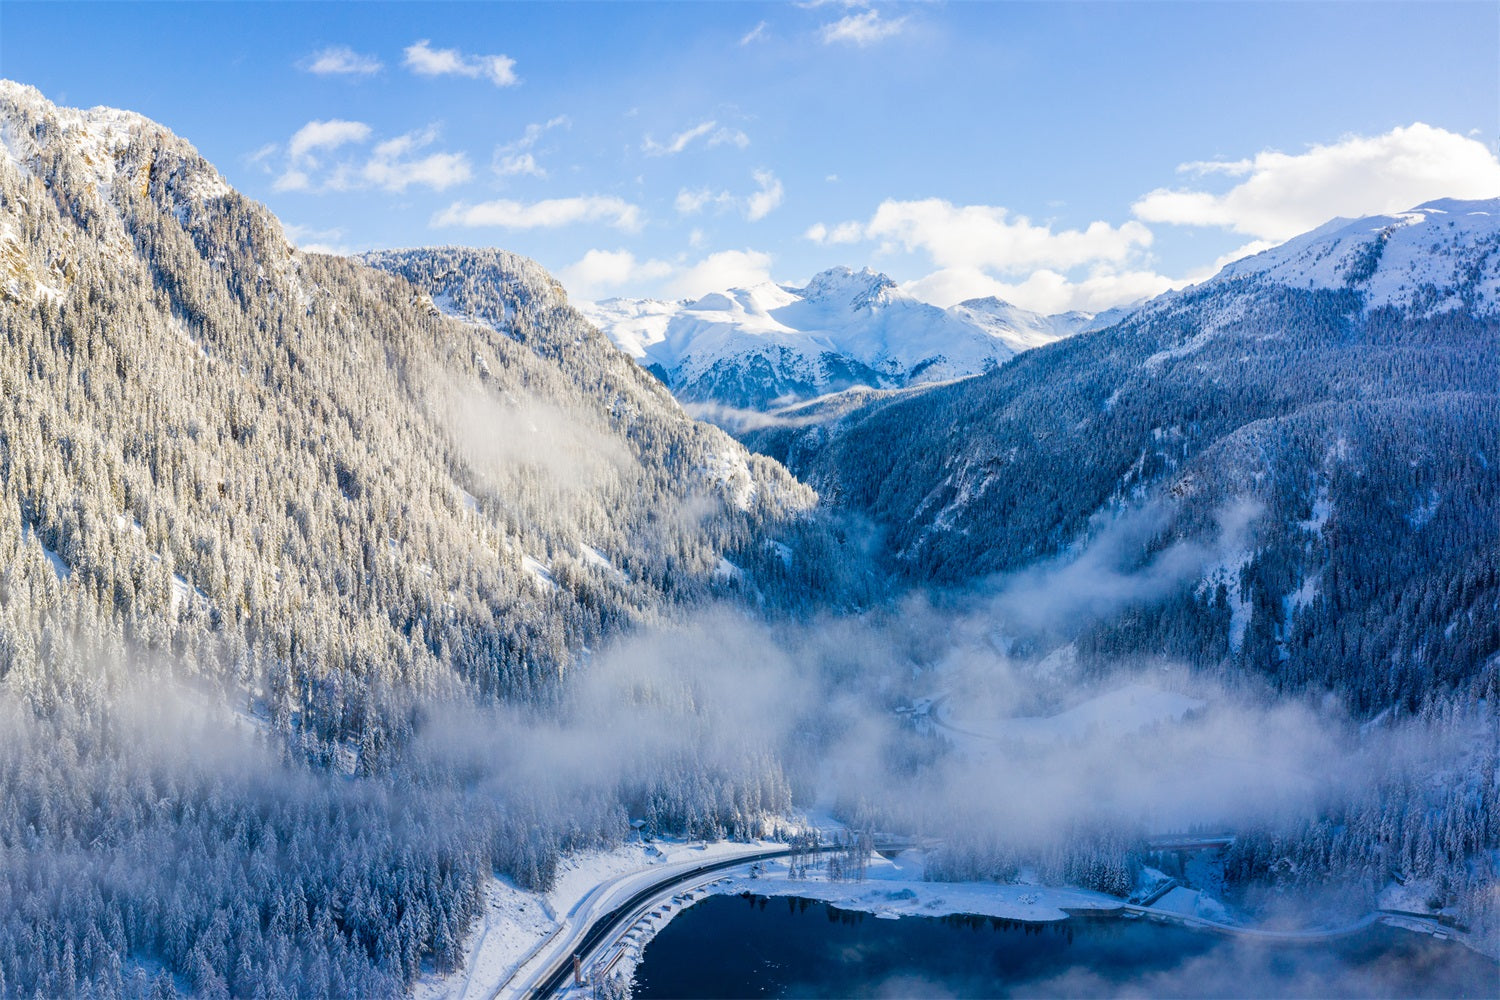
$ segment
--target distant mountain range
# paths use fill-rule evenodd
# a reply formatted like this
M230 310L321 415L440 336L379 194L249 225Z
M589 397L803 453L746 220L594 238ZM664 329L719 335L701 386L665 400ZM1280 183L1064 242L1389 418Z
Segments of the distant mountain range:
M730 409L763 410L858 386L883 390L944 381L989 371L1018 353L1096 326L1093 315L1075 312L1045 317L993 298L974 299L945 310L910 296L882 273L838 267L817 274L803 287L770 283L713 293L691 301L616 298L577 307L619 346L656 375L685 403L714 404Z

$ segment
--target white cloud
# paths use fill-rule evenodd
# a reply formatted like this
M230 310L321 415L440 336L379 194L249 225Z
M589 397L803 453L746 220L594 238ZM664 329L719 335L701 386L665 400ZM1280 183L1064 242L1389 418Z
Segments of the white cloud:
M860 242L865 238L863 224L850 221L835 225L831 228L822 223L815 223L804 232L804 238L821 245L842 245Z
M768 37L768 21L762 20L753 28L740 38L739 45L744 46L757 41L763 40Z
M783 184L768 170L756 170L752 174L760 189L749 196L746 207L746 218L752 222L761 220L782 204L784 196Z
M610 251L591 249L578 261L560 270L557 275L572 298L585 301L596 300L623 289L630 291L644 283L657 281L671 273L674 269L669 262L653 259L639 262L628 250Z
M514 70L515 60L503 54L487 55L468 55L457 49L433 49L429 40L423 39L406 48L404 65L414 73L424 76L436 76L455 75L470 78L483 78L500 87L514 86L520 82Z
M713 147L723 145L733 145L743 149L749 145L750 139L743 131L727 127L719 127L716 120L707 120L672 136L666 143L657 142L649 135L645 136L641 148L649 156L675 155L684 151L696 140L706 137L706 146Z
M819 31L824 44L844 43L864 47L898 34L903 30L908 20L904 17L888 21L883 20L878 9L869 9L862 12L849 14L837 21L823 25Z
M273 190L280 192L289 191L302 191L309 190L311 186L310 177L305 172L293 168L289 168L279 175L273 183Z
M535 147L540 138L547 132L557 128L571 128L571 119L565 115L560 115L552 118L543 123L532 123L528 124L521 137L501 148L508 151L529 149Z
M1094 312L1157 295L1189 283L1187 279L1176 280L1147 270L1116 271L1102 267L1078 281L1051 269L1039 269L1020 281L1007 282L975 267L954 267L942 269L903 286L905 290L917 297L943 307L971 298L994 296L1024 308L1047 314L1076 310Z
M472 171L467 157L461 153L435 153L419 159L375 158L363 165L361 176L368 185L394 192L403 192L409 186L419 186L441 191L471 179Z
M708 188L680 189L674 202L675 210L682 215L694 215L711 206L717 211L740 210L749 221L758 221L780 206L784 198L784 188L780 181L770 170L752 171L752 175L759 188L742 198L726 190L715 192Z
M1219 173L1231 176L1242 176L1250 172L1254 165L1253 161L1246 159L1234 161L1217 160L1199 161L1193 161L1179 165L1176 170L1180 173L1209 174Z
M298 249L309 252L345 255L350 251L343 243L343 231L337 228L321 230L295 224L283 223L284 236Z
M372 134L368 125L360 122L331 120L308 122L289 140L286 166L272 185L276 191L344 191L377 188L393 192L404 192L408 187L421 186L440 191L471 179L472 171L467 156L461 153L436 152L419 158L411 155L432 144L439 136L435 125L378 142L365 160L346 159L325 170L321 157L344 147L366 143ZM322 177L321 182L315 183L315 174Z
M546 170L542 168L531 151L545 133L555 128L571 128L571 119L564 115L555 117L543 123L529 123L520 139L496 148L493 165L494 170L502 176L529 175L544 179L547 175Z
M347 46L330 46L312 54L299 64L306 72L321 75L369 75L380 72L384 67L382 62L376 57L358 53Z
M532 152L513 154L503 154L498 156L495 165L496 172L504 176L526 175L542 178L546 178L546 172L538 164Z
M268 143L263 145L246 157L246 162L251 165L260 167L264 170L269 170L269 160L281 149L277 143Z
M746 148L750 143L748 135L741 130L725 127L717 130L709 137L707 144L710 148L722 145L732 145L742 149Z
M1036 225L1024 216L1012 216L1005 207L980 205L958 206L940 198L911 201L886 200L863 229L863 237L910 251L922 250L940 267L978 267L1003 273L1018 273L1044 267L1067 269L1102 262L1121 262L1152 242L1151 230L1135 220L1116 227L1097 220L1084 229L1054 231L1050 225ZM847 243L852 231L847 223L831 230Z
M367 187L374 187L399 193L412 186L421 186L440 191L471 179L472 171L467 156L461 153L438 152L417 159L411 155L435 142L439 134L435 125L380 142L373 149L371 158L357 169L343 168L328 182L331 188L340 190Z
M693 190L684 188L679 190L674 203L676 211L683 215L690 215L700 213L708 204L721 202L727 199L732 200L732 196L727 192L721 192L716 194L705 188Z
M437 127L430 124L427 128L411 132L382 141L375 146L373 152L375 158L385 160L393 160L425 147L435 141L438 135Z
M1328 145L1316 145L1297 155L1265 150L1249 160L1183 164L1185 170L1201 174L1216 173L1245 179L1222 194L1199 189L1156 189L1133 205L1135 215L1144 221L1185 225L1220 227L1265 240L1282 241L1327 222L1329 218L1398 212L1439 197L1484 198L1500 195L1500 159L1480 141L1417 122L1374 137L1350 136Z
M697 263L678 272L667 284L668 295L680 298L698 298L709 293L737 287L745 287L770 281L771 255L749 249L721 251L711 254Z
M718 125L714 120L708 120L675 135L664 144L655 142L649 135L644 138L642 148L648 155L674 155L682 152L693 140L708 134Z
M362 122L333 119L325 121L309 121L294 134L289 143L289 154L293 162L305 161L313 152L321 150L330 151L351 143L363 143L371 134L371 127Z
M1049 313L1081 308L1092 312L1184 284L1140 267L1140 261L1153 239L1149 228L1135 220L1117 227L1098 220L1081 229L1056 229L1050 224L1038 224L1001 206L957 205L939 198L908 201L887 199L866 222L816 223L806 229L803 237L819 245L840 246L875 240L880 252L922 253L937 269L906 286L916 296L944 306L969 298L994 295L1026 308Z
M435 226L493 227L516 229L554 228L579 223L603 223L625 231L639 230L641 223L639 207L614 196L578 196L544 200L532 203L501 199L470 205L458 202L436 215L431 223Z

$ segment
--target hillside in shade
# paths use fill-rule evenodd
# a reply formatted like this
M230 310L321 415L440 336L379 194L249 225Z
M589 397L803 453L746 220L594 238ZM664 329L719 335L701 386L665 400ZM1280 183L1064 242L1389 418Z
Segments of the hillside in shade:
M1500 641L1500 294L1500 201L1432 202L1397 216L1337 221L1264 254L1235 263L1204 284L1164 296L1111 327L1028 352L991 374L950 385L792 411L744 436L752 446L784 462L833 502L871 517L885 531L894 565L911 578L961 584L1051 558L1088 535L1099 516L1149 503L1164 513L1157 548L1174 539L1212 537L1227 505L1250 503L1258 510L1242 550L1221 565L1208 566L1170 602L1093 629L1084 639L1104 653L1166 651L1206 663L1228 658L1293 686L1324 685L1352 694L1371 712L1494 672Z

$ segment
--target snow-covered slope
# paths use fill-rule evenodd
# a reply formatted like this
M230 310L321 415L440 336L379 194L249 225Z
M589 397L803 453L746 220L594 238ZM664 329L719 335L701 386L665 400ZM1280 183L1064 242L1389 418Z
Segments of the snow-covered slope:
M536 263L502 251L380 254L380 267L292 248L274 216L236 191L188 142L133 112L56 107L34 88L0 79L0 319L7 345L0 356L0 568L33 563L90 609L131 616L132 627L169 640L212 613L214 633L257 647L275 624L331 677L386 675L428 690L457 678L482 690L521 695L537 677L550 684L590 641L676 604L756 587L757 560L782 579L785 562L762 555L770 542L801 551L791 535L755 539L753 524L775 516L804 533L817 496L781 469L686 415L676 401L567 305L562 287ZM444 625L466 636L438 660L410 625L430 634L439 605ZM473 277L489 297L474 294L463 281L417 287L424 260ZM659 512L687 505L703 514L664 531ZM517 638L545 615L560 625L546 638ZM716 573L722 559L746 570L732 588ZM5 599L9 637L21 604ZM358 562L358 587L343 577Z
M1402 532L1431 524L1431 486L1405 483L1407 462L1436 484L1474 483L1492 462L1439 442L1495 434L1496 338L1500 323L1500 203L1500 199L1439 200L1393 215L1333 221L1267 252L1234 263L1199 285L1158 297L1116 323L1025 354L986 376L953 384L840 400L844 405L781 411L741 437L752 447L780 460L822 493L887 525L903 562L960 580L1014 568L1085 531L1092 515L1167 489L1178 499L1214 479L1221 497L1261 494L1271 482L1296 485L1261 502L1282 504L1322 474L1322 455L1365 447L1381 463L1388 447L1406 456L1370 482L1389 492L1386 508L1403 512ZM1317 496L1289 513L1278 523L1307 523ZM1274 453L1283 456L1259 479L1247 474ZM1470 506L1488 512L1493 497L1482 494ZM1474 463L1465 473L1443 463Z
M1008 345L1016 352L1044 345L1087 329L1095 317L1088 313L1076 311L1046 316L1023 309L995 297L991 296L963 301L947 310L950 315L965 320Z
M804 287L768 283L706 295L695 301L615 299L579 306L620 347L656 373L684 400L758 409L860 385L883 389L981 374L1022 351L1076 332L1092 318L1079 312L1046 318L995 299L974 300L945 310L906 295L883 273L839 267L818 274Z
M1352 289L1362 293L1365 310L1389 307L1428 315L1462 308L1470 313L1488 315L1500 310L1500 198L1468 201L1441 198L1396 215L1379 215L1353 220L1339 218L1273 249L1228 265L1212 281L1216 283L1249 278L1300 289Z

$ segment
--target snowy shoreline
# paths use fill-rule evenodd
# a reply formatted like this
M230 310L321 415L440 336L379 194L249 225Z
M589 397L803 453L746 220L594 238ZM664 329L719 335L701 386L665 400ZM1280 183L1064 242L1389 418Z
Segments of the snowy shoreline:
M790 857L757 862L751 870L737 870L648 914L619 936L620 945L608 949L600 962L628 983L649 943L675 916L706 896L750 894L778 898L803 898L886 919L964 915L1042 924L1077 918L1147 919L1178 924L1204 933L1239 934L1290 942L1354 933L1380 922L1416 933L1434 933L1494 959L1467 934L1438 930L1423 921L1375 912L1345 927L1279 932L1225 922L1173 906L1139 907L1113 896L1087 890L1022 883L924 881L922 852L910 849L891 858L872 853L863 880L830 879L825 859L816 858L793 878ZM723 859L771 844L657 842L627 844L611 851L582 854L565 861L554 889L543 895L522 890L506 880L494 879L486 885L483 915L464 943L464 967L444 976L430 970L413 986L414 1000L467 1000L497 996L565 930L588 915L588 903L602 886L653 877L663 866Z

